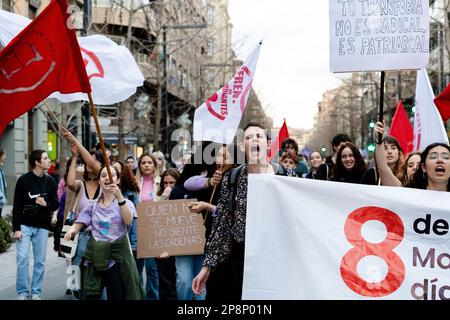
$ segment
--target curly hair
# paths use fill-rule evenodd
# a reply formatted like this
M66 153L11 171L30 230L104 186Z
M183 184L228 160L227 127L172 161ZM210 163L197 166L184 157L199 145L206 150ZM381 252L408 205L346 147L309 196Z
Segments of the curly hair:
M159 188L157 192L157 196L161 196L163 193L165 188L164 187L164 179L166 176L170 176L172 177L177 181L180 176L180 172L176 169L174 168L170 168L166 170L165 170L161 176L161 182L159 186Z

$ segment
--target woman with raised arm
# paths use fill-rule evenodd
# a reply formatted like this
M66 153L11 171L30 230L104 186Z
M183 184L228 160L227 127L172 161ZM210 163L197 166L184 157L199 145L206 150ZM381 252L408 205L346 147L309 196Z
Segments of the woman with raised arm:
M378 171L379 176L381 180L381 184L385 186L402 186L402 182L400 180L399 175L397 176L391 167L388 161L386 150L385 150L387 143L385 143L383 138L381 145L376 140L375 156L376 164ZM377 121L374 131L375 136L378 137L378 134L384 135L385 128L385 124Z
M84 278L84 290L87 300L99 299L106 286L108 300L140 300L144 298L145 294L142 288L134 259L130 249L130 243L128 239L128 229L136 215L134 204L129 200L125 199L118 185L119 179L119 174L116 168L111 167L111 174L113 181L109 179L106 167L102 167L98 178L102 191L99 199L80 212L77 219L65 236L67 241L76 235L82 228L92 226L92 232L84 256L87 262Z
M97 174L95 172L90 166L85 165L82 179L77 179L77 162L79 149L76 144L72 144L70 149L72 156L71 161L67 175L67 186L72 194L71 199L77 199L77 194L79 194L77 204L73 203L73 200L69 200L69 190L67 193L67 203L70 203L78 208L77 212L81 212L87 207L95 202L98 198L101 192ZM73 266L73 270L80 270L82 259L88 243L91 231L90 228L83 228L80 233L77 244L76 252L74 256L71 260L71 265ZM80 299L81 297L79 289L83 288L71 287L74 299ZM95 162L96 162L89 153L84 157L91 158ZM97 163L99 167L101 166Z
M387 172L384 171L388 169L392 172L392 175L400 181L402 173L401 172L401 168L403 161L403 149L397 139L389 135L383 137L381 145L377 143L375 156L376 166L369 169L363 177L361 183L371 185L392 185L393 176L386 177ZM375 136L379 133L384 133L384 126L380 121L374 129ZM382 158L383 163L379 163ZM379 168L381 164L382 168Z
M95 160L92 156L91 154L81 143L71 132L64 128L61 128L63 136L71 145L75 145L76 146L81 157L85 163L87 167L91 169L95 174L96 175L98 174L101 168L101 166L100 162Z

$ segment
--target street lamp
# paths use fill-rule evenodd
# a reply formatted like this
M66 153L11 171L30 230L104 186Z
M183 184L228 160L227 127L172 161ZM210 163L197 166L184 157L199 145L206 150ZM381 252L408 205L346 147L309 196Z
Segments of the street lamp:
M165 128L163 137L164 143L164 154L169 154L170 140L169 126L170 126L169 108L168 97L168 88L167 65L167 29L202 29L207 28L207 24L202 24L198 25L177 25L171 26L165 25L162 27L163 37L163 58L164 56L163 64L164 62L163 69L164 85L163 96L164 108Z

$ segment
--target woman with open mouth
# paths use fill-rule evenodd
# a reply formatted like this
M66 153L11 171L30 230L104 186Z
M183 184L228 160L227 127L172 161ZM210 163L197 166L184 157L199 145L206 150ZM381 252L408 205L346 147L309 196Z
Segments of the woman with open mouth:
M421 154L421 158L419 166L413 177L411 182L405 185L407 187L438 191L450 191L450 146L443 143L433 143L426 148Z

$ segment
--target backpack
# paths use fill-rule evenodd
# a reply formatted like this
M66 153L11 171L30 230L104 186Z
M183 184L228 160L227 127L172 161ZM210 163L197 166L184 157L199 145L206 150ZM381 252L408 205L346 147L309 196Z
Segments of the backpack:
M241 173L244 166L243 164L233 168L232 168L228 177L227 186L230 191L230 194L228 200L228 206L229 212L234 212L235 208L235 203L236 203L235 199L237 186L236 185L237 180ZM271 163L272 166L275 173L275 175L287 176L287 170L281 165L277 163Z

